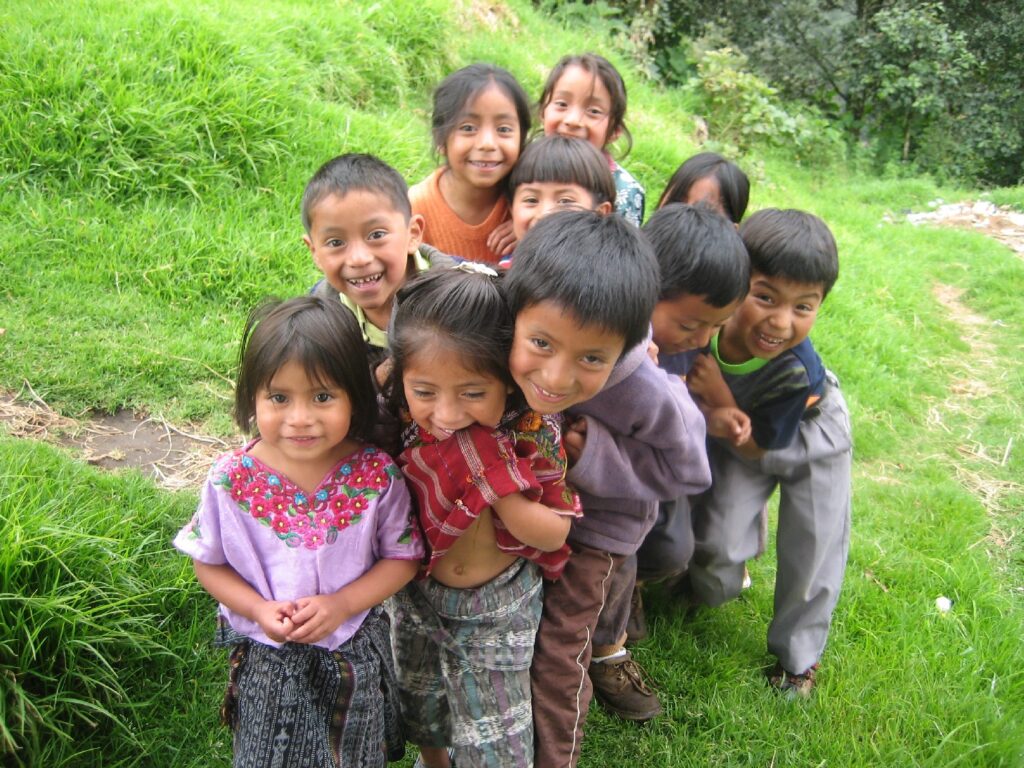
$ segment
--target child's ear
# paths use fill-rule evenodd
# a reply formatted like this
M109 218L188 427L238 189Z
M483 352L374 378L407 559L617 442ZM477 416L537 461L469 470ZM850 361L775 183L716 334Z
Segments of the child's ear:
M622 135L623 131L621 127L618 127L612 134L608 136L605 142L606 146L613 143L619 139Z
M408 232L409 236L407 253L414 254L422 243L425 220L423 216L418 214L413 214L410 218L408 226Z
M310 236L307 233L302 239L309 250L315 265L320 271L323 271L318 258L317 253Z
M602 216L606 216L612 212L612 203L609 201L604 201L595 208L595 212Z

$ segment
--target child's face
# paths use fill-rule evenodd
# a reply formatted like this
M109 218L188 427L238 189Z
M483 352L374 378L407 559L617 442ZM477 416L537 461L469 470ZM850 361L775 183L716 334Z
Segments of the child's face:
M451 174L458 182L480 189L493 189L510 173L520 154L520 126L515 104L497 85L491 84L467 104L454 129L448 136L442 150Z
M456 351L435 343L416 352L405 364L403 374L403 387L411 418L424 430L441 440L447 439L454 431L477 423L490 427L496 426L502 417L510 388L497 377L464 367L464 358Z
M699 203L704 203L723 215L727 216L721 197L720 184L714 176L706 176L695 181L690 187L683 202L690 205L695 205Z
M269 465L287 474L297 475L302 473L294 469L309 465L333 465L350 452L354 444L347 440L352 418L351 400L346 392L335 384L324 384L310 379L301 363L292 360L285 363L257 393L255 408L256 423L263 445L264 456Z
M721 308L712 306L701 296L690 294L684 294L674 298L660 301L656 304L652 317L653 338L661 353L671 355L706 347L711 339L734 313L744 300L739 299Z
M727 362L738 363L754 358L771 359L796 346L806 338L813 325L823 299L823 292L821 283L803 283L753 272L750 292L731 319L726 323L719 341L719 352Z
M574 314L549 299L527 307L517 314L509 366L513 378L523 392L530 407L543 414L557 413L590 399L603 388L624 349L625 341L621 335L593 325L581 325Z
M541 117L544 133L548 135L557 134L582 138L601 150L611 141L615 140L617 136L609 136L609 123L612 106L612 100L607 88L598 76L592 75L580 66L572 65L565 69L552 90L550 100L543 106Z
M591 192L578 184L558 182L532 182L518 186L514 193L511 210L513 229L516 239L520 241L534 223L549 213L559 210L572 209L582 209L596 211L604 215L610 212L611 204L607 201L597 205Z
M367 190L353 190L343 195L328 195L312 209L310 231L304 238L315 263L331 286L364 310L373 323L385 329L395 292L406 281L409 259L419 246L422 232L422 217L414 215L407 221L385 195Z

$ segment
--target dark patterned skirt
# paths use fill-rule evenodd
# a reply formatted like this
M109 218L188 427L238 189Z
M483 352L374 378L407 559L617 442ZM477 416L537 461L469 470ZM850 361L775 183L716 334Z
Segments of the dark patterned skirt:
M373 609L355 635L335 651L305 644L287 643L279 649L251 640L224 626L218 631L217 645L231 645L229 685L222 710L222 719L233 731L234 768L379 768L404 756L405 743L400 723L396 681L391 654L388 617L380 607Z

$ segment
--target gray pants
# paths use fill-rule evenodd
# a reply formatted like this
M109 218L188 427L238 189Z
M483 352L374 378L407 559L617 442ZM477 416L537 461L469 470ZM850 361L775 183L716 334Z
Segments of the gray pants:
M708 605L716 606L740 594L745 561L757 555L760 511L777 486L781 489L776 546L777 567L773 618L768 630L768 649L789 673L801 673L817 662L823 651L844 575L850 536L852 443L847 407L838 387L831 384L815 415L804 419L793 442L785 448L769 451L758 461L743 460L714 440L708 448L713 480L712 488L693 509L695 552L688 571L696 597Z

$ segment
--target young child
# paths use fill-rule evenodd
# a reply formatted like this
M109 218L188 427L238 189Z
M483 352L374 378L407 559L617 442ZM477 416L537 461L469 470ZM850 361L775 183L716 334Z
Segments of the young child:
M395 654L409 738L420 747L422 766L448 766L450 746L457 766L532 766L533 736L529 670L541 605L541 578L557 579L570 555L565 539L572 518L580 514L579 499L567 488L559 420L518 407L519 395L507 368L513 321L495 272L487 266L466 262L454 268L434 268L400 290L392 335L392 396L412 420L399 461L414 493L430 553L421 579L407 586L392 600Z
M235 420L245 432L257 431L257 438L215 460L193 520L177 534L173 545L193 559L198 581L220 603L218 644L231 646L230 681L222 716L233 731L234 766L382 766L404 754L387 618L379 604L413 578L424 550L411 513L410 497L396 465L382 452L362 441L374 426L376 403L359 328L351 313L336 301L305 296L260 308L251 314L243 336L235 403Z
M585 515L574 522L567 539L573 551L561 579L545 587L544 612L538 632L531 671L538 767L575 766L592 692L591 677L600 674L628 676L644 688L642 671L622 645L628 613L628 594L608 623L615 628L603 645L593 633L618 570L625 567L655 520L658 501L704 490L711 480L706 457L704 420L680 379L657 368L647 353L650 317L658 294L658 268L654 256L639 230L618 217L583 211L556 212L535 223L519 245L505 285L516 324L509 369L531 407L546 414L567 410L572 422L564 437L571 466L566 480L579 491ZM591 665L591 653L604 659Z
M669 372L685 377L699 353L740 306L749 288L749 257L735 227L710 207L670 203L658 209L642 230L656 253L661 279L659 297L652 316L652 336L659 350L658 365ZM694 549L690 502L685 495L659 505L657 521L636 554L636 579L627 631L631 643L643 639L647 633L640 590L643 582L659 581L679 576L686 570ZM736 444L749 437L750 427L748 416L735 408L719 408L705 412L708 434ZM633 692L627 689L599 691L601 702L609 701L612 711L630 711ZM623 584L616 594L627 594L628 586Z
M413 212L424 217L423 241L448 254L477 262L495 263L505 251L510 241L510 228L507 224L492 238L497 228L508 220L509 210L505 183L525 144L531 124L528 97L510 72L494 65L477 63L456 71L443 80L433 94L432 139L437 152L444 157L445 163L409 191Z
M547 214L558 210L571 209L593 210L603 215L610 213L616 192L613 177L603 156L593 145L583 140L554 134L535 138L526 147L508 181L512 200L512 224L515 241L520 240L534 223ZM506 269L511 265L514 253L500 259L499 266Z
M702 202L718 210L735 224L739 224L745 214L749 197L749 180L745 173L737 166L720 155L710 152L704 152L691 157L681 164L669 181L658 202L658 208L670 203L698 204Z
M843 578L849 543L852 446L848 411L835 377L827 372L808 338L820 307L839 274L836 241L822 220L803 211L768 209L752 214L739 229L751 259L751 282L748 296L711 345L712 355L696 359L687 384L707 405L742 408L751 421L751 437L737 447L719 439L710 441L709 451L714 481L711 491L693 510L695 549L688 576L695 599L716 606L740 593L744 562L758 549L758 514L777 486L780 490L774 615L768 630L768 649L779 661L769 673L770 684L792 695L810 696Z
M302 219L306 234L303 239L324 279L313 288L313 295L339 298L357 316L373 369L385 358L387 346L387 330L395 293L407 278L430 266L429 249L419 250L424 230L423 216L412 213L406 183L395 170L374 156L352 153L336 157L321 166L307 184L302 199Z
M589 53L581 55L568 55L559 60L547 78L539 102L539 113L545 135L558 134L582 138L604 153L613 175L617 192L614 209L635 226L640 226L644 217L645 192L640 183L612 158L606 147L622 137L626 137L626 155L632 145L632 139L624 121L627 103L626 88L621 76L611 63L599 55Z

